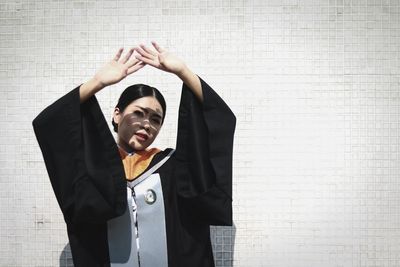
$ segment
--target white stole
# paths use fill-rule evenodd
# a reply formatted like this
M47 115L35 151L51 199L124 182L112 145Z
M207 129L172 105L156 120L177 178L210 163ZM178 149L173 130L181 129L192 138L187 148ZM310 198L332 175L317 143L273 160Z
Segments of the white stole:
M164 164L170 157L174 151L173 149L166 157L136 179L132 182L128 182L127 192L128 204L125 213L121 216L112 219L107 222L109 254L111 267L168 267L168 259L165 220L164 202L162 188L159 174L154 172Z

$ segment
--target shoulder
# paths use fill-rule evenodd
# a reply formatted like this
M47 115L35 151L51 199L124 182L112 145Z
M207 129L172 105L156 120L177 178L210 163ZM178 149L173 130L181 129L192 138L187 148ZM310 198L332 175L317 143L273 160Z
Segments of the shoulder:
M158 152L155 154L151 163L151 165L155 165L156 164L160 161L169 156L172 158L174 155L174 150L176 149L171 148L167 148L163 150L158 149Z
M158 164L162 161L162 165L159 166L155 172L156 173L163 173L163 177L166 174L170 173L173 171L175 164L176 166L175 162L174 153L173 154L174 149L170 148L165 148L167 149L161 150L156 154L154 156L150 164L147 169L149 169Z
M154 156L157 156L161 158L166 158L164 157L171 156L171 158L174 154L175 149L171 148L167 148L163 150L161 150Z

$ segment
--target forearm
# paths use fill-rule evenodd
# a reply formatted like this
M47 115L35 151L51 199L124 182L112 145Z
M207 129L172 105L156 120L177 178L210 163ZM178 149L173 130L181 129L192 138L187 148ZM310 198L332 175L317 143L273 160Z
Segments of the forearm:
M80 103L82 103L84 102L92 96L103 88L104 88L104 85L100 82L94 78L91 79L81 85L79 90L80 96Z
M183 82L184 83L189 87L199 100L201 102L203 102L203 96L201 84L199 77L190 70L189 68L185 67L183 71L177 75Z

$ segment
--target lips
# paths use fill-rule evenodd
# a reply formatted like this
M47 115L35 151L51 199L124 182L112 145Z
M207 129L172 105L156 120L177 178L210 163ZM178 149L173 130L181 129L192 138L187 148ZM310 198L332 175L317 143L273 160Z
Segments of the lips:
M149 138L148 135L140 133L136 133L134 134L138 137L136 138L140 140L138 141L145 141Z

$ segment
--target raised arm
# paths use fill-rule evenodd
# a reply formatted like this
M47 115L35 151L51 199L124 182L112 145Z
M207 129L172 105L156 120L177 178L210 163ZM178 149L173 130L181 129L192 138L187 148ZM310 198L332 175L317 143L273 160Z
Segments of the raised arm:
M140 61L164 71L173 73L177 75L189 88L202 103L203 101L203 97L201 83L199 77L190 70L183 61L171 53L164 49L159 46L156 42L151 42L155 50L142 45L133 49L139 53L136 55L136 59L140 60Z
M180 203L180 209L184 210L196 223L203 223L213 225L232 225L232 165L233 139L236 122L236 118L228 106L208 84L192 72L183 61L161 48L153 41L154 50L142 45L134 49L139 53L136 58L147 64L162 70L176 74L183 82L181 100L179 109L178 130L176 149L174 156L176 164L174 175L177 187L178 199Z
M96 224L103 223L112 218L122 215L126 208L126 183L124 170L119 154L117 145L96 99L93 95L98 91L107 86L118 82L146 65L133 57L134 49L130 49L121 59L123 49L121 48L110 62L97 71L93 78L65 95L43 110L33 121L34 130L43 155L52 186L65 219L67 223L92 223Z
M99 91L105 87L113 84L117 83L129 75L135 72L144 66L146 64L132 56L134 52L133 48L130 49L125 56L121 58L121 56L124 48L120 48L114 58L106 64L100 69L97 72L92 78L80 86L79 92L80 94L80 102L82 103Z

